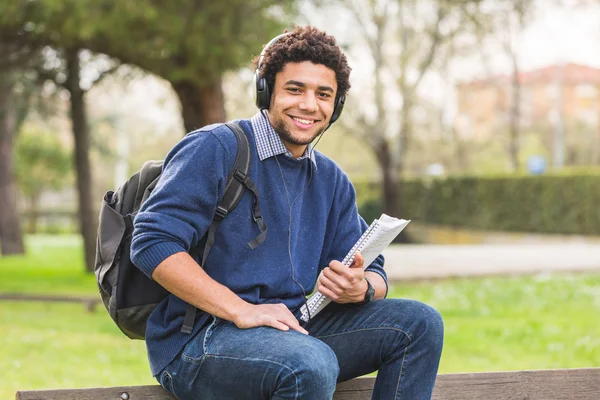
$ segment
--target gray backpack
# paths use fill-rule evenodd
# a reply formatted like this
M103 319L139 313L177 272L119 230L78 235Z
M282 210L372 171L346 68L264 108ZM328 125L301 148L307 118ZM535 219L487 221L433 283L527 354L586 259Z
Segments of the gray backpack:
M111 317L124 334L133 339L144 339L147 319L156 306L170 294L164 288L141 272L130 260L130 250L134 218L143 203L147 199L159 180L162 170L163 161L149 161L115 192L109 190L104 196L100 212L95 263L95 273L102 300ZM226 126L235 133L238 145L236 160L229 176L225 191L206 235L190 253L195 260L203 249L201 265L203 265L214 242L214 234L221 220L238 205L246 189L251 191L255 197L252 215L260 230L260 234L248 244L253 249L263 242L266 236L266 226L261 216L257 187L248 177L250 162L250 148L246 135L237 123L227 123ZM181 332L192 333L197 308L188 304Z

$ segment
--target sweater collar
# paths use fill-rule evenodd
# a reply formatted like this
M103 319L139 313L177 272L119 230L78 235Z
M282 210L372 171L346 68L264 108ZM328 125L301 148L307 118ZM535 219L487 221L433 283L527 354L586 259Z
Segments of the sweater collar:
M286 148L281 139L270 123L267 116L261 112L259 112L250 119L257 147L258 156L261 161L277 155L283 154L291 158L292 156L291 152ZM297 159L300 160L310 157L315 169L317 167L315 154L310 143L302 156Z

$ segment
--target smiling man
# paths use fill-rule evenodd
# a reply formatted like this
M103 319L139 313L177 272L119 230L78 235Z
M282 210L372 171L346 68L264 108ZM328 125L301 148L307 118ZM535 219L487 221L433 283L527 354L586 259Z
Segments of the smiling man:
M250 145L250 178L260 198L261 213L257 214L258 200L249 190L220 224L206 258L189 256L191 249L202 247L236 159L237 141L232 131L222 124L207 126L186 136L167 156L159 183L135 219L131 255L137 267L172 293L153 312L147 322L146 339L151 370L163 387L181 399L332 399L336 383L378 370L373 399L430 399L442 350L443 323L437 310L412 300L386 299L388 285L382 255L367 267L359 253L350 269L340 262L368 226L357 212L354 189L348 178L333 161L313 149L312 144L340 116L348 90L350 69L344 56L332 37L312 27L299 27L270 41L256 61L257 114L250 119L238 121ZM334 301L307 322L300 322L300 309L314 288Z

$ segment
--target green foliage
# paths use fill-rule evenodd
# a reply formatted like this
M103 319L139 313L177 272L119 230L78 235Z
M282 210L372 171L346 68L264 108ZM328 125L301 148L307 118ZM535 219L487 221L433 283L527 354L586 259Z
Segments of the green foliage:
M402 217L433 224L470 227L489 230L600 235L600 215L596 212L600 199L600 173L592 169L585 172L578 170L540 176L526 176L522 175L487 177L457 177L427 181L406 181L403 185L402 201L403 213ZM377 207L377 193L357 185L357 191L362 192L358 198L359 210L366 215L378 214Z
M24 195L28 197L37 197L46 189L60 190L70 183L70 174L72 167L70 152L64 146L55 133L29 129L24 131L17 137L15 149L15 172L19 186Z
M14 4L4 2L0 3L0 33L13 36L13 40L47 44L57 48L85 48L97 53L103 53L161 76L171 82L185 81L200 84L212 82L226 70L236 68L248 62L252 54L258 54L263 43L283 29L282 17L289 15L293 7L294 1L253 0L203 1L185 0L167 1L142 0L133 2L108 0L38 0Z

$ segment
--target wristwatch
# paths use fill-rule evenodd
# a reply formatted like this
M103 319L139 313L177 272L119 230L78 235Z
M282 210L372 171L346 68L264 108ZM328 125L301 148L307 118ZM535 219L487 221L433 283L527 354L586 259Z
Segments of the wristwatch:
M364 278L367 283L368 287L363 301L362 300L362 304L365 304L370 302L373 301L375 293L375 289L374 288L371 284L368 279Z

